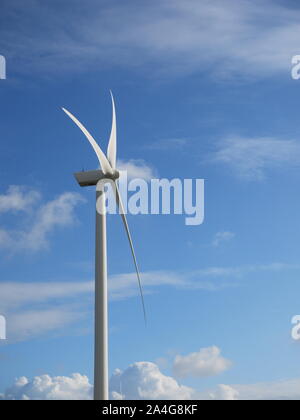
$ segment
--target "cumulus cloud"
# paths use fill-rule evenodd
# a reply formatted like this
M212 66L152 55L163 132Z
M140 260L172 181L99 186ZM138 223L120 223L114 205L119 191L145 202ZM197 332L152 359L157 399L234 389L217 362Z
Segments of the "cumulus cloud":
M143 179L147 181L149 181L154 178L155 178L155 171L152 167L147 164L142 160L138 160L132 159L127 161L123 160L118 160L117 167L119 171L126 171L128 179Z
M213 2L206 0L169 1L165 0L139 3L131 1L125 2L116 2L108 6L95 0L89 0L89 7L82 13L77 0L63 5L56 0L46 5L42 2L27 0L26 5L21 1L2 0L3 4L1 28L1 49L19 71L31 71L35 69L42 73L85 70L91 66L132 68L162 75L184 75L209 69L211 74L220 76L237 75L241 78L246 75L262 77L287 71L293 54L298 53L299 43L298 37L300 14L298 9L282 2L251 0L240 0L237 5L235 0L217 0ZM10 27L17 28L12 35ZM18 29L20 20L22 24L22 30ZM19 59L24 66L17 66ZM60 14L56 13L59 6ZM10 49L6 50L8 44Z
M232 364L230 361L221 356L221 350L215 346L211 346L213 347L203 348L197 352L191 353L185 356L177 355L175 358L173 365L173 369L175 376L183 378L186 377L205 377L214 376L224 372L230 368Z
M220 400L218 399L227 400L300 400L300 378L293 379L281 380L270 382L265 382L241 385L220 385L214 390L197 393L197 397L204 400L213 399Z
M214 389L199 392L195 389L179 384L174 378L164 375L154 363L148 362L136 362L123 371L116 369L110 380L110 398L114 400L123 400L127 399L140 400L169 400L173 399L184 400L192 399L197 400L300 400L300 378L288 380L244 385L230 385L220 384ZM93 396L93 387L86 376L76 373L69 377L63 376L52 377L47 374L35 377L31 380L26 377L21 377L15 380L14 384L7 389L0 399L11 400L91 400Z
M237 390L232 387L228 385L221 384L217 387L216 391L210 394L210 398L214 400L218 400L231 401L238 400L239 394Z
M299 167L300 163L300 142L293 140L285 140L273 138L250 138L234 137L225 140L220 143L218 148L212 157L212 162L222 163L228 166L233 170L235 174L243 178L251 180L260 180L264 178L268 170L285 166L292 166Z
M75 219L74 211L76 206L84 201L80 194L67 192L62 194L53 200L33 208L32 207L40 198L39 192L32 190L25 190L24 187L16 186L11 186L6 194L0 196L0 212L19 211L26 211L31 210L30 221L26 220L26 226L15 229L0 228L0 247L11 252L24 251L24 250L36 252L48 246L48 236L55 228L67 226L73 223Z
M125 371L116 370L112 376L110 382L110 389L111 397L117 399L148 400L183 400L192 398L193 389L179 384L174 378L165 375L161 372L156 364L149 362L136 362L128 367Z
M179 384L174 378L164 375L154 363L148 362L136 362L123 371L116 369L110 380L110 398L115 400L126 399L140 400L147 399L152 400L191 399L193 393L193 389ZM93 391L93 387L86 376L76 373L70 377L60 376L52 377L47 374L35 377L31 380L25 377L18 378L13 385L6 390L2 398L6 400L88 400L92 399Z
M4 394L2 399L9 400L92 400L92 387L87 376L76 373L70 377L60 376L52 377L47 374L35 377L31 380L25 377L21 377L16 380L12 387L8 388Z
M225 242L229 241L235 237L235 235L233 232L227 231L222 231L216 233L212 242L212 244L214 247L218 247L219 246L224 242Z
M296 379L281 380L270 382L265 382L253 384L243 385L232 385L239 393L239 399L244 400L300 400L300 378L294 378Z

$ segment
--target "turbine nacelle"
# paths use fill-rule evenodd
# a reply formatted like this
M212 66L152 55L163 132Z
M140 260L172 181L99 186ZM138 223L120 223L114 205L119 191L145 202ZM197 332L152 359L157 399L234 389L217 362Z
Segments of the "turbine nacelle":
M97 185L98 181L105 179L109 179L115 181L120 177L120 175L119 171L115 170L113 174L106 174L102 172L104 171L98 170L93 170L89 171L84 171L75 173L74 175L78 183L81 187L92 186L93 186Z

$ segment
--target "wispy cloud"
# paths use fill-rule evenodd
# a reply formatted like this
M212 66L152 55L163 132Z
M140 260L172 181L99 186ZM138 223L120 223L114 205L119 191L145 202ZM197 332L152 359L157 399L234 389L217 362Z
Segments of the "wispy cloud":
M127 161L123 160L118 160L117 166L119 171L126 171L128 179L136 179L134 178L143 179L149 181L154 178L156 177L156 172L154 168L141 159L131 159Z
M54 200L50 201L39 208L37 212L36 219L30 230L21 234L21 245L24 244L32 250L36 251L47 246L48 244L47 237L51 231L58 227L70 226L75 221L75 215L74 211L76 206L84 201L80 194L67 192L62 194Z
M8 189L6 193L0 195L0 213L22 211L29 211L32 207L39 200L41 196L39 192L35 190L27 188L23 186L11 185Z
M94 290L94 281L50 282L0 282L0 313L6 315L8 327L8 339L13 340L26 340L36 336L39 336L51 331L61 330L65 327L73 325L76 321L86 319L91 310L92 294ZM165 271L141 272L143 287L145 294L156 293L163 287L169 287L181 290L207 290L212 292L236 286L240 280L253 273L280 272L288 270L300 270L300 266L279 263L230 267L210 267L198 270L182 272ZM109 296L112 301L128 299L140 295L135 272L114 275L109 277Z
M221 163L230 167L236 175L245 179L252 180L259 180L263 179L269 170L286 166L292 166L299 167L300 163L300 142L295 140L284 140L273 138L254 138L232 137L219 143L218 148L212 156L210 160L214 163Z
M38 251L47 247L49 234L56 228L71 225L75 219L75 207L84 200L79 194L67 192L44 204L40 204L36 206L41 197L38 191L26 189L18 186L10 186L7 193L0 195L0 212L30 211L30 221L26 220L26 224L17 229L0 228L0 247L12 253L20 251Z
M68 304L62 304L42 309L38 308L32 309L28 309L17 312L10 313L7 317L7 338L8 342L20 341L24 341L44 335L44 334L56 331L62 331L64 328L69 327L77 321L83 320L85 318L85 314L81 307Z
M92 281L88 282L29 282L6 282L0 281L0 311L4 312L19 309L17 308L30 306L32 308L34 304L47 303L55 300L56 302L60 299L72 298L92 292L94 288Z
M9 56L10 62L22 62L22 66L14 67L19 71L30 71L34 69L47 74L66 70L70 72L85 70L98 66L102 68L121 67L168 75L183 75L205 70L222 77L234 74L240 78L248 75L261 77L288 71L291 58L299 49L299 42L298 38L300 14L299 10L279 2L251 0L229 1L190 0L156 1L139 3L135 1L119 2L107 5L95 0L89 0L84 12L77 6L79 0L62 4L56 0L48 4L31 0L24 2L3 0L0 43L1 50ZM15 28L12 34L11 27Z
M45 283L41 282L0 282L0 313L5 314L7 321L7 342L27 340L51 332L61 330L67 326L71 326L75 322L84 319L88 310L86 303L91 301L91 294L94 289L93 282L49 282ZM84 299L85 295L87 300Z
M214 266L197 270L181 272L164 270L141 273L144 288L146 292L150 293L155 291L159 286L181 288L197 288L202 289L217 290L223 286L218 279L226 279L230 278L239 279L251 273L278 272L289 270L300 270L300 265L294 264L272 263L263 265L250 265L231 267L220 267ZM35 304L56 301L60 299L73 298L92 293L94 289L94 281L56 282L52 281L46 282L0 282L0 311L4 311ZM109 291L111 300L125 299L139 294L137 285L136 272L109 275ZM219 283L214 283L216 279Z
M145 293L153 293L157 292L159 287L172 287L178 289L193 290L197 290L219 291L225 288L237 286L238 281L253 273L274 273L289 270L300 270L300 265L295 264L273 263L268 264L236 266L234 267L220 267L216 266L190 271L171 271L166 270L147 272L141 273L143 286ZM137 287L137 283L136 274L134 272L112 275L109 279L109 293L112 300L126 299L138 295L139 291Z
M220 231L222 232L217 232L214 237L212 242L212 246L217 247L221 245L223 243L232 240L235 236L236 235L232 232L228 231Z

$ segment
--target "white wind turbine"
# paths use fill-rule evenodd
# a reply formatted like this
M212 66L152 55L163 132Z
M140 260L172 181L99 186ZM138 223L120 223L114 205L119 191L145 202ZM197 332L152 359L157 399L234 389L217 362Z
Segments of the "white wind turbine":
M119 177L119 173L116 168L117 137L116 126L116 117L114 100L111 92L112 108L112 127L106 156L88 130L66 109L62 108L64 112L68 115L81 130L89 141L97 156L100 164L101 170L96 170L76 173L75 176L78 182L81 187L96 185L96 201L97 205L96 216L96 238L95 261L95 338L94 383L94 400L106 400L109 398L108 393L108 306L107 283L107 249L106 226L105 201L105 192L104 187L107 182L112 183L116 198L126 232L128 238L138 280L142 303L145 322L146 322L146 314L139 270L134 249L132 240L118 186L117 181Z

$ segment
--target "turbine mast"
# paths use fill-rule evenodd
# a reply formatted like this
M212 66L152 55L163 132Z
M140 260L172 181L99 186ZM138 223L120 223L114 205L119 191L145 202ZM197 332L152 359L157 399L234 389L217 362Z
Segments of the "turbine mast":
M113 182L116 188L116 199L121 211L121 215L128 239L132 254L137 275L143 308L145 321L146 323L146 314L140 276L132 240L122 202L116 182L120 175L116 168L116 153L117 149L116 128L116 120L114 100L111 93L112 107L112 127L106 156L96 141L89 132L77 118L63 107L63 110L81 130L93 148L98 158L101 170L96 170L76 173L75 177L78 183L81 187L96 186L96 226L95 249L95 342L94 365L94 400L109 400L108 361L108 294L107 271L107 245L106 222L105 193L104 187L107 182Z
M106 226L105 199L104 184L101 180L97 183L96 192L96 226L95 249L95 341L94 364L94 400L109 400L108 379L108 297L107 274L107 243Z

